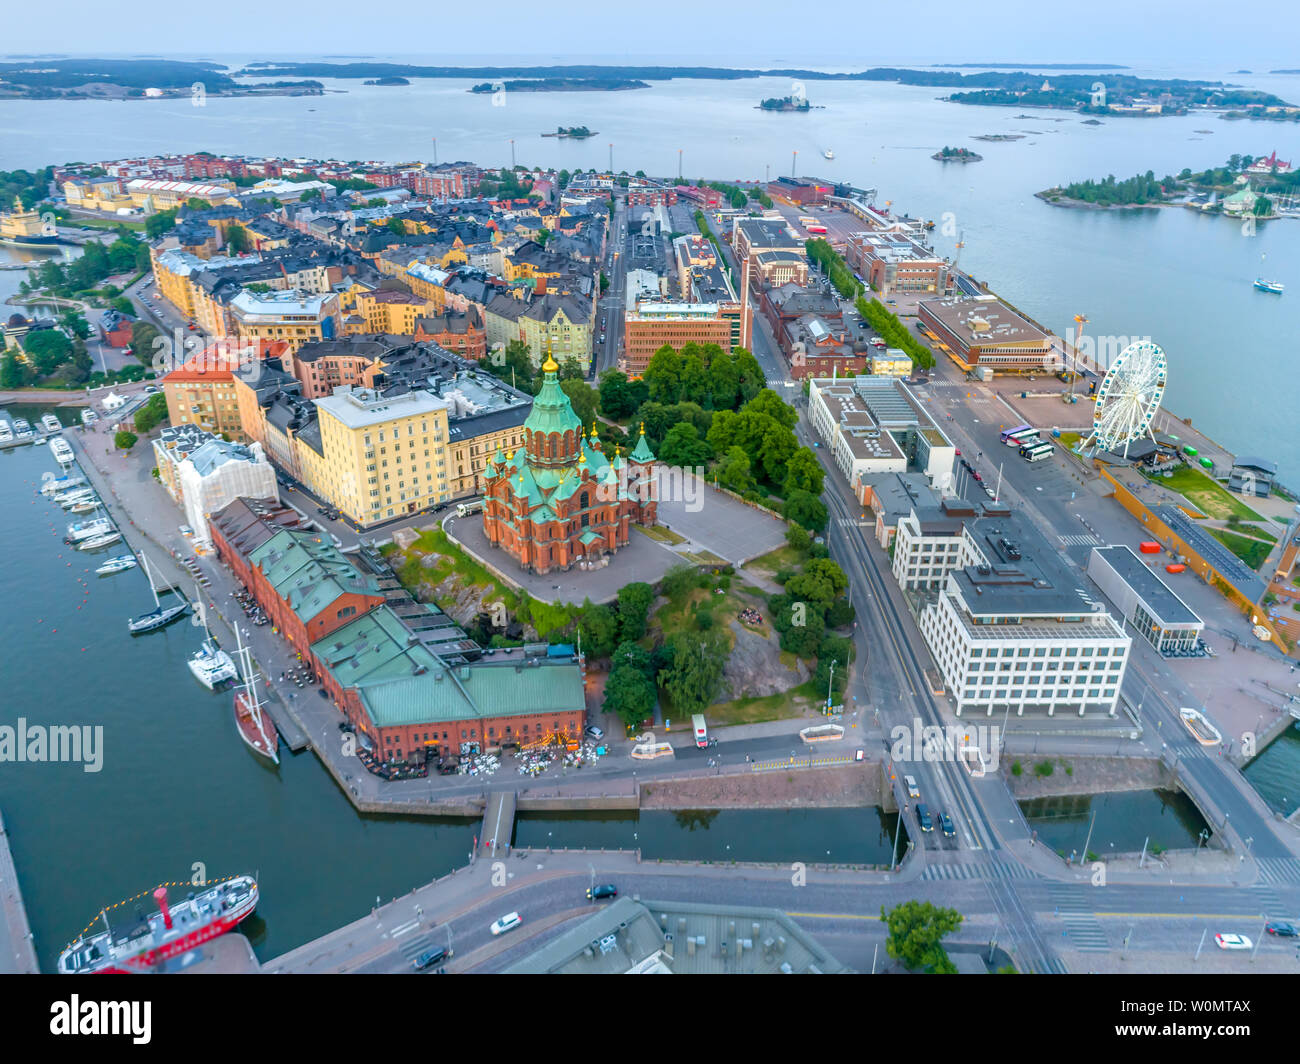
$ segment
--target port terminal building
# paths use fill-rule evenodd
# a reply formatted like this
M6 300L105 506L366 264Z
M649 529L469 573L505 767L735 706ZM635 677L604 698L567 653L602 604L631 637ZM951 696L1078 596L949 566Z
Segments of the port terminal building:
M1093 548L1088 563L1088 575L1101 589L1126 621L1164 656L1176 657L1199 654L1204 622L1171 588L1125 544Z

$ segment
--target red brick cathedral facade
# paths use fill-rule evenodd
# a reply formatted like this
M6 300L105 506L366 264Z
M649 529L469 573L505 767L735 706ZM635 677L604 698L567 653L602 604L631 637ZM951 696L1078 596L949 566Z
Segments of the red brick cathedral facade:
M595 561L618 550L628 542L632 522L653 526L657 513L655 469L658 464L642 432L636 447L626 460L617 450L612 461L604 453L595 428L588 439L567 395L559 388L556 363L549 356L543 366L544 384L524 425L525 446L507 456L499 450L485 470L484 529L490 544L511 554L522 568L539 573L568 569L578 561Z

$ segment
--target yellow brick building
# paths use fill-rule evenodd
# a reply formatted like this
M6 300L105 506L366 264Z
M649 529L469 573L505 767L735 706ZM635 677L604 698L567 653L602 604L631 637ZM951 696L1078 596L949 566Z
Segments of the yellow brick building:
M308 486L361 526L372 524L403 514L419 512L452 497L448 474L449 402L420 390L386 397L366 388L338 388L333 395L316 400L319 434L304 433L295 438L302 475Z

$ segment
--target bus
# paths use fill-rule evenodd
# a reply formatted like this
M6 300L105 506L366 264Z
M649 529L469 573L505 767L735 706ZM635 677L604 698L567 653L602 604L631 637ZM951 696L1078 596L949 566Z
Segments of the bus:
M1001 442L1009 446L1016 446L1015 437L1027 432L1032 431L1032 426L1028 425L1022 425L1016 427L1004 430L1000 434Z
M1019 453L1026 461L1035 462L1052 457L1054 449L1051 443L1043 441L1021 447Z
M1015 436L1013 442L1015 446L1020 447L1032 446L1037 444L1043 442L1038 429L1031 429Z
M823 235L828 232L826 225L816 224L804 226L809 234Z

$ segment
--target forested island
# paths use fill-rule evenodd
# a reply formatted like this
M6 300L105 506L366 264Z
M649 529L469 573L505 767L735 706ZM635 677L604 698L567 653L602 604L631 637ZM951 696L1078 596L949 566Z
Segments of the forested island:
M1196 172L1186 167L1177 176L1167 175L1158 180L1152 170L1120 181L1112 174L1101 180L1089 179L1041 191L1035 196L1055 205L1100 209L1154 207L1173 204L1195 206L1207 210L1219 210L1223 199L1249 188L1255 197L1252 212L1258 217L1271 217L1273 212L1271 195L1290 194L1300 190L1300 171L1288 173L1250 174L1248 184L1239 180L1256 161L1254 156L1233 154L1223 166Z
M954 147L944 146L941 151L932 154L931 158L938 161L965 163L982 161L983 157L977 153L963 147Z
M388 76L366 80L363 84L374 86L409 86L411 83L407 78L399 76Z
M590 131L586 126L579 126L577 127L558 127L554 133L543 133L542 136L547 137L556 137L564 139L585 139L597 135L597 132Z
M810 102L805 98L796 98L792 96L765 99L758 105L760 109L771 111L794 112L803 112L811 109Z
M255 84L242 84L224 72L226 67L207 61L63 59L43 60L36 62L0 62L0 98L51 99L132 99L190 97L198 84L205 96L220 97L282 95L322 95L324 90L321 82L313 80L289 80Z

